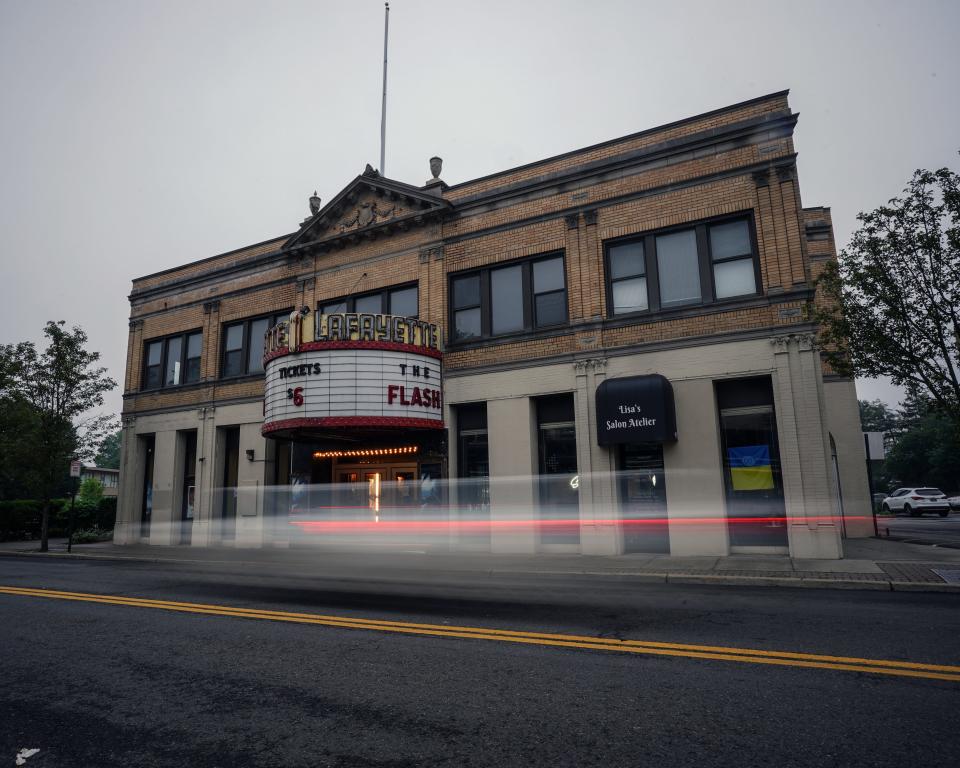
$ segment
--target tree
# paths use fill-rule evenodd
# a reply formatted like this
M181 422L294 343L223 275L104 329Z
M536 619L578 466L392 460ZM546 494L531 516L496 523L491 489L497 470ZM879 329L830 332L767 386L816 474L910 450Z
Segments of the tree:
M8 500L28 497L35 480L35 466L32 461L30 441L24 437L34 434L38 428L38 414L33 406L17 394L13 384L17 376L19 347L15 345L0 346L0 500Z
M872 401L858 400L862 430L868 432L894 432L898 430L900 425L900 418L897 412L878 398Z
M902 406L902 430L887 453L883 468L892 485L905 486L928 486L937 487L949 493L960 490L960 431L951 420L945 418L941 410L930 398L909 390Z
M76 506L85 511L91 511L96 510L103 496L103 486L100 481L93 477L87 477L80 485L77 496Z
M94 459L96 466L106 468L119 469L120 465L121 430L117 430L106 437L103 441L97 454Z
M64 321L49 321L43 330L48 342L47 348L40 354L31 342L0 346L0 398L26 408L32 413L33 430L20 436L20 442L28 446L31 456L28 482L35 497L42 500L41 551L47 551L51 500L62 488L71 458L91 458L108 432L117 429L112 417L99 415L81 418L91 409L103 404L103 394L116 386L116 382L106 375L106 368L93 366L99 359L99 353L86 350L87 335L80 327L66 330Z
M824 300L816 314L821 327L821 342L825 358L838 373L866 377L888 376L896 384L914 388L930 397L938 409L960 429L960 213L960 176L946 168L935 171L917 170L902 195L873 211L857 216L861 224L837 262L831 262L816 281Z

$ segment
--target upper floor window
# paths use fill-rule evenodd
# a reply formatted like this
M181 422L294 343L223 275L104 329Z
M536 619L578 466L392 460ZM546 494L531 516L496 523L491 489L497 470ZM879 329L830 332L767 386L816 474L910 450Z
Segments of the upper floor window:
M200 378L200 367L202 351L202 334L199 330L164 338L147 341L145 345L143 384L143 389L154 389L198 382Z
M560 325L567 321L567 297L563 254L553 254L500 266L493 266L474 272L452 276L450 283L452 342Z
M713 225L708 227L716 299L756 293L756 281L753 249L748 219L741 219L735 221Z
M264 339L267 331L275 325L288 319L290 311L258 317L224 325L221 376L225 378L248 374L261 373L263 369Z
M705 303L742 296L755 295L758 291L758 264L750 217L740 217L647 234L606 244L607 301L610 315L615 316Z
M418 300L418 287L416 283L407 285L382 289L375 292L361 294L318 303L318 312L322 314L354 313L377 314L386 314L409 317L417 317L419 313Z

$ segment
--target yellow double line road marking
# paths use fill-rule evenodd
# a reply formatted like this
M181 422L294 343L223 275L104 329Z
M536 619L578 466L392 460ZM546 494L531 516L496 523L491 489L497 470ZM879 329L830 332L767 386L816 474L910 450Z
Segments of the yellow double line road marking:
M887 660L726 647L632 640L622 640L585 636L418 623L256 609L230 606L160 600L121 596L8 586L0 586L0 594L108 604L219 616L276 621L427 636L463 638L569 648L750 663L794 667L836 670L960 682L960 666L928 664Z

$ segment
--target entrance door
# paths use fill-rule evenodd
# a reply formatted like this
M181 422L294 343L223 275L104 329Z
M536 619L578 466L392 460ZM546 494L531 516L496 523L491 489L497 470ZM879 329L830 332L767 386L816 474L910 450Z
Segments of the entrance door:
M720 410L723 451L724 477L726 488L728 524L731 547L788 547L784 496L773 406L755 406Z
M625 552L669 553L669 528L667 522L667 506L662 445L625 444L620 447L619 481Z
M184 452L184 460L182 484L180 544L189 545L191 541L195 507L196 459L197 433L195 430L182 433Z
M394 519L411 513L417 510L419 503L416 483L417 477L417 465L365 465L349 466L339 465L337 469L337 480L346 499L344 503L365 518L369 512L378 521L384 514Z

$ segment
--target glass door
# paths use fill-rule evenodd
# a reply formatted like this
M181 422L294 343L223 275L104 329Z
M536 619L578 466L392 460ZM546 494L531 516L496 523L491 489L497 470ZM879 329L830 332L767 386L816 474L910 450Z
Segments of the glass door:
M667 504L662 445L625 444L620 447L619 458L619 476L620 496L625 552L669 553L669 529L667 521Z

